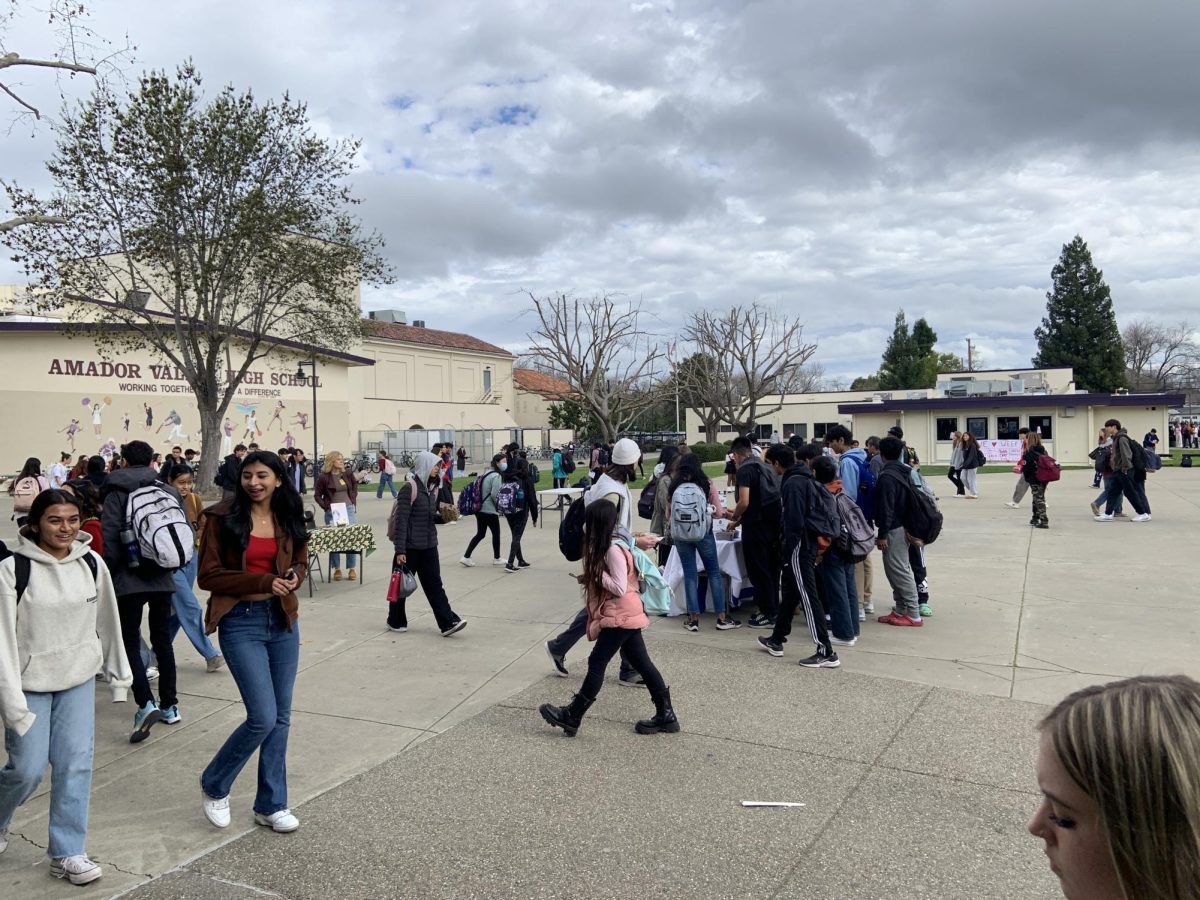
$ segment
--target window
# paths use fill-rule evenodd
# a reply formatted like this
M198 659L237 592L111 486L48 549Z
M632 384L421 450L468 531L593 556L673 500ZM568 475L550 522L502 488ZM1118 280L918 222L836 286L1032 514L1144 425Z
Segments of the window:
M1015 440L1020 439L1019 429L1020 427L1019 417L1013 416L999 416L997 419L997 438L1000 440Z
M766 424L759 424L756 428L754 432L757 438L762 441L765 441L770 439L773 433L772 425Z
M954 432L958 431L958 417L941 417L936 419L936 441L952 441Z
M1052 416L1030 416L1028 426L1031 432L1039 435L1043 441L1053 440L1052 421Z
M485 367L483 371L483 391L485 395L491 394L492 384L492 373L489 367Z
M985 415L984 417L967 417L966 422L966 430L978 440L985 440L989 439L988 430L988 419Z
M729 434L736 433L736 429L731 425L721 425L718 430L718 433L723 434Z
M784 424L782 433L785 441L793 434L799 437L803 441L807 440L808 427L806 423Z
M819 440L824 438L827 431L839 423L835 422L829 422L825 423L815 423L813 429L813 434L814 440Z

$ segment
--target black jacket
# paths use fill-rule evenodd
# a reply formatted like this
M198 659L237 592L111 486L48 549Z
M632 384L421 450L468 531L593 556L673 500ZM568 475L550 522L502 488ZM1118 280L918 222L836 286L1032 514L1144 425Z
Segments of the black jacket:
M1026 482L1030 484L1040 483L1036 477L1038 456L1047 454L1044 446L1038 445L1027 450L1022 457L1022 473Z
M219 466L213 481L216 486L228 491L236 490L238 475L240 469L241 461L235 454L231 453L225 457L223 462Z
M536 525L539 511L537 502L536 485L532 477L532 473L527 471L526 477L521 480L521 485L525 495L525 508L522 512L506 516L510 521L522 519L526 516L530 516ZM517 480L515 477L511 478L505 472L502 482L509 482Z
M880 538L886 538L889 531L902 526L908 510L908 505L911 501L910 494L910 468L896 461L886 461L878 479L876 488L874 516Z
M172 570L164 569L143 558L136 569L128 565L126 546L119 536L125 522L125 508L128 494L137 489L158 482L158 474L147 466L115 469L108 477L101 491L102 502L101 529L104 545L103 557L112 577L114 589L118 597L147 592L159 592L174 593L175 587ZM163 485L164 489L178 499L176 490L168 485Z
M804 463L797 463L784 472L781 481L783 548L783 559L788 560L797 546L816 554L815 536L833 537L837 532L837 518L832 494L816 481L810 468Z
M408 549L431 549L437 547L438 539L434 519L437 508L437 487L417 489L414 496L413 478L407 476L398 491L394 506L394 516L393 545L396 553L406 553Z

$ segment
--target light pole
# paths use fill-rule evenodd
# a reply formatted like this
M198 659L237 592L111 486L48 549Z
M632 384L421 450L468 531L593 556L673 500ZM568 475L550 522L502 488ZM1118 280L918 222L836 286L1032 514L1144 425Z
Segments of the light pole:
M319 457L318 422L317 411L317 391L318 381L315 348L311 352L310 361L299 361L295 378L302 384L307 381L312 387L313 419L313 438L314 442L313 463L314 473L318 473ZM311 367L311 377L305 377L304 367Z

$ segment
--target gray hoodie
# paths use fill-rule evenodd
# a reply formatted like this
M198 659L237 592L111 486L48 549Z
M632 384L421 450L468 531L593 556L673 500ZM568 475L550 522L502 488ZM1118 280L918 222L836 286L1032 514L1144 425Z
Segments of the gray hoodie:
M19 606L16 600L15 557L0 562L0 718L19 735L25 734L36 719L27 704L24 692L52 692L70 689L93 679L99 670L109 682L115 700L123 699L133 679L124 649L116 599L111 577L101 558L90 549L91 536L80 531L65 560L56 559L40 547L25 528L14 553L32 560L30 580ZM97 572L95 579L84 558L88 553L95 557Z

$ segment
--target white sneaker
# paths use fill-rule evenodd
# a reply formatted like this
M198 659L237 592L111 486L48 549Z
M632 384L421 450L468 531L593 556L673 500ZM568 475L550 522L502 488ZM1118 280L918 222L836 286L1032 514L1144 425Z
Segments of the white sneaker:
M208 821L217 828L224 828L230 825L231 817L228 797L218 799L210 797L204 792L202 788L203 812Z
M157 667L153 666L146 667L147 681L156 681L159 677L159 671Z
M493 566L501 567L507 565L506 560L499 558L493 559Z
M276 812L268 816L255 812L254 817L255 824L266 826L279 833L288 833L293 832L299 828L300 824L298 820L288 808Z
M844 646L855 646L857 642L857 638L853 638L848 640L843 640L831 635L829 639L832 644Z
M1007 501L1004 505L1009 508L1014 509L1018 508L1019 505L1015 502L1011 501Z
M1139 514L1131 517L1131 522L1139 523L1144 522L1150 521L1151 517L1150 514Z
M473 567L477 564L468 557L464 556L459 559L460 564L466 567Z
M1094 516L1094 521L1101 522L1111 522L1114 520L1114 516L1106 513L1102 513L1102 514Z
M57 878L67 878L72 885L84 885L99 879L102 875L101 867L92 861L85 855L80 855L63 858L52 859L50 863L50 874Z
M9 829L7 828L0 828L0 855L7 849L8 841Z

